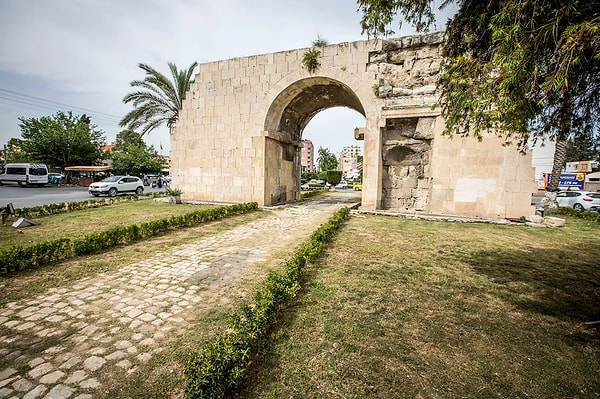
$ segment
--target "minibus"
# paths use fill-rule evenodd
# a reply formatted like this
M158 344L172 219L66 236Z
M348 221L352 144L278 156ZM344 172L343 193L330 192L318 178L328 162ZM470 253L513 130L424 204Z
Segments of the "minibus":
M48 183L48 170L46 164L15 163L8 163L0 171L0 185L7 183L13 183L17 184L21 187L26 186L34 186L42 187Z

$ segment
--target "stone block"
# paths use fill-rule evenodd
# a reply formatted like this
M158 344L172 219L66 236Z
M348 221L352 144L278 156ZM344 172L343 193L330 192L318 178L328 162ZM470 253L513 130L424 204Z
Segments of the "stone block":
M543 222L546 226L551 227L559 227L564 225L565 223L565 219L554 217L543 217Z

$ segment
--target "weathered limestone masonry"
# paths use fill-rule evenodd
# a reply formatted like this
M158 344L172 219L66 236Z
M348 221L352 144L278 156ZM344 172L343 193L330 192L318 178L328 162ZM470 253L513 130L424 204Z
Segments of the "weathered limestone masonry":
M171 135L171 167L174 185L184 190L183 198L215 202L236 202L255 201L262 205L273 205L300 199L300 148L303 129L317 113L330 107L343 106L353 109L365 116L365 127L355 131L364 139L364 170L362 208L368 210L385 209L399 211L491 217L517 217L534 214L530 196L536 189L530 154L520 155L514 147L505 147L502 140L490 134L481 142L471 138L448 138L441 135L445 124L439 109L433 108L438 96L436 84L441 62L440 48L443 32L389 40L363 41L321 47L320 67L311 75L303 66L301 61L306 48L201 64L200 71L186 96L179 120Z

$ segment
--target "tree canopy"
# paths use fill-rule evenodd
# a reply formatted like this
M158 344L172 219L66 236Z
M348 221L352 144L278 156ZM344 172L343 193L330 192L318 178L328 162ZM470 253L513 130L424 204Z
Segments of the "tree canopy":
M566 159L567 162L580 161L596 161L600 162L600 141L597 136L595 139L589 136L584 136L582 137L573 137L569 139L567 150Z
M149 173L159 173L164 165L164 158L157 153L153 146L147 146L138 133L128 130L123 130L117 136L115 142L115 146L109 155L113 161L112 169L115 174L120 174L141 175Z
M319 147L318 151L317 162L319 171L338 170L338 164L336 156L332 153L331 153L329 149L323 147Z
M17 138L11 138L5 146L4 159L5 163L26 163L32 161L28 156L22 149L21 144L21 140Z
M22 138L18 143L22 151L26 153L30 160L44 163L51 167L60 168L77 165L95 165L102 159L101 148L105 143L104 133L91 123L90 117L84 114L80 116L75 116L70 111L66 113L59 111L55 115L38 118L19 118Z
M142 136L138 133L134 131L130 130L123 130L116 135L115 142L115 148L126 148L130 145L145 145L145 141L144 143Z
M440 103L446 122L446 133L482 137L482 132L491 130L504 136L507 142L517 144L522 151L534 141L550 139L556 142L555 162L549 190L555 190L565 158L568 139L572 137L593 136L597 134L600 115L600 0L581 1L577 0L444 0L441 8L454 4L459 8L455 16L448 21L444 51L446 59L440 81ZM358 0L359 10L363 15L361 23L364 32L371 36L392 34L390 26L397 13L421 32L427 31L434 20L433 0Z
M145 79L131 81L129 85L139 89L126 95L123 99L124 104L132 103L134 107L120 122L120 126L125 127L130 130L136 131L140 130L141 137L164 124L170 129L177 123L185 94L189 89L194 71L198 64L194 62L185 70L178 70L175 64L168 62L172 80L153 68L143 63L137 64L146 74Z

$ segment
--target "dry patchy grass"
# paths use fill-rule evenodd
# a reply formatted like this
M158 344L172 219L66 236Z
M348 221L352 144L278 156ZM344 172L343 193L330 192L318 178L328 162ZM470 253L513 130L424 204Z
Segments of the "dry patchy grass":
M567 227L556 229L537 229L520 226L431 222L372 216L353 217L333 243L326 259L311 267L303 293L285 314L268 347L257 359L246 386L236 397L251 398L585 398L600 397L600 333L582 326L582 321L599 320L600 244L597 239L598 224L569 218Z
M26 246L49 240L66 237L73 238L83 236L92 232L118 226L128 226L134 224L139 224L145 221L183 214L195 211L209 206L186 204L175 205L164 201L149 200L130 201L97 208L92 208L31 219L40 225L17 229L13 228L8 222L4 225L0 225L0 250L16 245Z
M74 258L57 264L34 270L22 271L15 275L0 276L0 305L17 300L35 296L53 287L67 286L79 279L93 277L100 273L108 273L117 269L122 265L138 262L163 251L167 251L172 247L194 241L235 227L253 220L264 217L268 212L258 211L204 224L194 227L176 230L136 243L118 246L99 254Z

